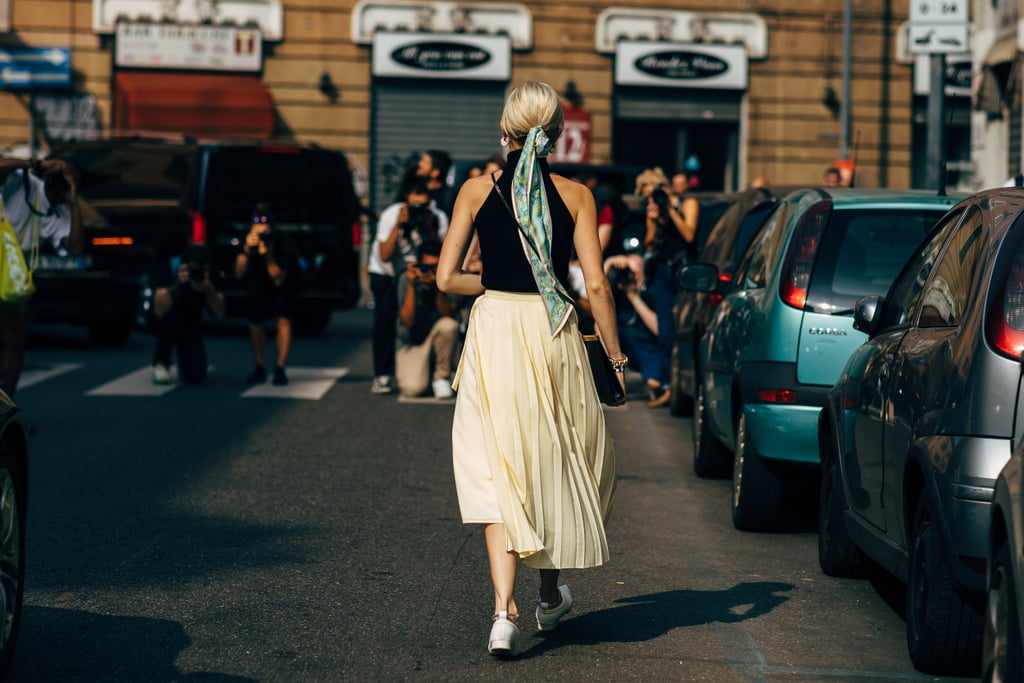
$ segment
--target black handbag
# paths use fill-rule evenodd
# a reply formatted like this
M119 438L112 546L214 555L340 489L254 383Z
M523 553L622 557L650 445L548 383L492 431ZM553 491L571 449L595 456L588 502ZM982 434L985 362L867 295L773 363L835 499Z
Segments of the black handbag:
M584 314L575 302L571 302L576 313L579 327L584 343L591 371L599 400L604 404L612 406L622 406L625 402L626 396L621 382L596 332L593 320ZM524 240L531 249L535 250L509 204L501 192L492 173L491 177L494 189L524 236Z

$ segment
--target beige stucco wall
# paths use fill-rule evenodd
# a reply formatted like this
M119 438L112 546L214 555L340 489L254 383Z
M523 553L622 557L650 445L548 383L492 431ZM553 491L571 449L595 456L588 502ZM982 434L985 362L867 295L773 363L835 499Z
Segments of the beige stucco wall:
M713 4L683 0L668 2L618 0L614 5L757 13L767 22L768 58L750 63L748 143L745 150L747 178L762 176L776 183L818 182L822 169L837 157L839 121L820 102L826 81L840 92L842 3L830 0L721 0ZM283 126L297 138L344 150L365 169L368 165L369 135L370 49L350 42L351 0L284 0L284 39L266 60L264 79L275 100ZM895 61L895 30L906 17L906 2L854 1L854 29L851 147L856 147L859 185L900 187L909 184L911 68ZM570 78L575 81L593 115L592 160L610 161L611 135L612 56L594 51L594 27L599 12L606 7L581 0L523 1L533 15L534 49L513 54L512 80L544 79L561 89ZM110 128L110 45L91 31L92 0L12 0L11 38L32 46L70 46L77 89L97 95L105 129ZM0 92L0 146L26 141L28 126L24 97ZM316 88L322 72L327 71L341 92L337 103L330 103Z

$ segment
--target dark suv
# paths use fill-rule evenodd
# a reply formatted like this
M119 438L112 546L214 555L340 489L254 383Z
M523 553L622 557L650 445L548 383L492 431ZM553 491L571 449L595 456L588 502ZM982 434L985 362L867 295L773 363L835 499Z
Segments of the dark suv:
M117 318L89 323L95 338L106 330L130 328L140 308L140 291L144 291L146 274L191 242L204 242L212 247L214 279L226 296L229 317L244 315L245 292L233 276L234 259L250 225L252 207L260 200L273 205L278 230L288 232L299 252L301 265L296 328L317 333L326 326L334 309L353 307L359 299L358 226L361 209L346 156L342 152L294 143L205 141L130 137L77 142L54 150L53 156L71 161L79 172L79 191L104 224L103 245L90 241L90 249L121 247L108 261L104 273L96 272L98 255L87 261L77 275L103 281L109 297L118 301ZM73 301L80 296L70 268L63 279L64 286L39 289L41 302ZM134 293L112 285L115 279L134 278Z

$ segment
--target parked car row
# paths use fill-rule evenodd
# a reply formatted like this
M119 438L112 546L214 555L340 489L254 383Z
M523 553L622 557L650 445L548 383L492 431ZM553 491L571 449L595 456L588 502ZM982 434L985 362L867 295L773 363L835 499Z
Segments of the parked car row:
M42 252L40 268L36 273L37 291L30 314L34 321L84 324L95 341L107 344L123 343L135 326L144 305L145 275L179 252L190 242L202 242L211 246L215 283L225 293L229 316L243 316L245 293L233 276L233 262L250 224L252 207L261 200L273 206L278 229L289 233L303 263L295 323L298 329L315 333L325 328L334 310L355 306L360 294L358 256L360 205L346 157L340 152L297 143L192 140L179 137L128 136L71 142L53 150L52 156L69 161L77 171L86 241L84 255Z
M917 669L933 675L983 675L986 681L1024 681L1021 622L1024 606L1020 582L1024 569L1024 524L1021 501L1024 454L1024 386L1021 363L1024 339L1024 191L1001 188L957 197L904 192L809 188L777 198L731 279L729 260L705 249L705 261L680 270L681 303L702 307L706 328L685 332L698 341L691 374L678 373L681 395L693 386L694 470L703 477L732 473L731 513L738 530L773 529L786 498L818 496L819 564L826 574L856 578L877 565L906 583L907 650ZM799 467L820 468L820 491L806 490L806 478L790 476ZM742 212L756 222L757 200L749 200Z

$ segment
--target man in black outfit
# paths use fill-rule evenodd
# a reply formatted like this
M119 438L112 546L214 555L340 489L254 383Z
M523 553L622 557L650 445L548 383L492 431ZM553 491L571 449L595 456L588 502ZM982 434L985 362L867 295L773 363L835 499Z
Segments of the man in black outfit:
M157 344L153 362L153 382L157 384L169 384L172 349L177 346L179 379L188 384L201 384L206 377L207 359L201 331L204 310L208 310L215 318L222 318L225 312L224 295L215 289L209 275L210 254L208 248L202 245L189 245L179 258L174 259L158 273L154 298L153 312L156 319Z

